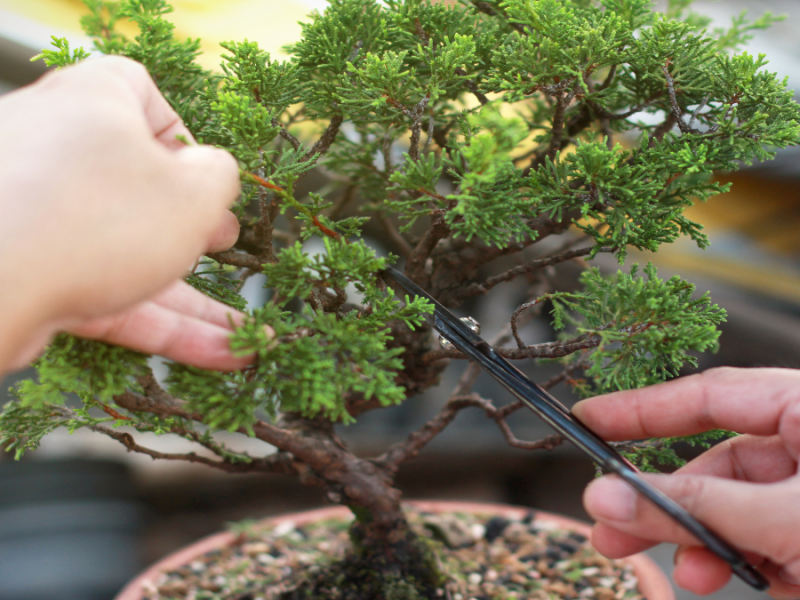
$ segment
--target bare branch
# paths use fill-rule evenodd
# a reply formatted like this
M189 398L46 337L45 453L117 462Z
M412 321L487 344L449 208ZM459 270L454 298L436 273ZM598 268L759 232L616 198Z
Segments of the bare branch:
M683 121L683 114L676 97L676 92L673 79L669 72L668 65L662 66L662 71L666 79L671 108L677 124L683 134L697 132Z
M390 472L396 472L401 464L416 457L423 448L449 425L460 411L468 407L477 407L483 409L488 418L495 420L508 444L513 447L529 450L540 449L551 449L563 443L564 439L559 435L550 435L538 441L523 441L516 438L506 421L506 417L522 406L521 402L516 402L499 409L490 401L476 394L453 395L440 412L420 429L414 432L405 440L391 447L375 461ZM567 378L571 371L569 370L550 379L541 387L549 389ZM468 381L473 380L473 374L465 373L457 389L473 385ZM477 365L472 364L468 370L481 371Z
M343 121L343 117L340 113L332 117L328 126L320 138L314 145L303 157L302 161L307 161L315 157L315 155L322 155L328 150L334 141Z
M301 146L300 141L286 129L286 127L278 119L274 118L272 120L272 125L280 129L279 133L281 137L288 141L295 151L299 150Z
M499 13L487 2L479 0L473 0L472 4L476 7L475 8L481 12L490 16L495 16ZM507 24L517 31L522 34L526 34L524 26L519 23L513 22L509 20Z
M549 342L515 349L505 348L494 348L497 353L507 359L515 360L537 358L558 358L566 356L580 350L588 349L597 347L601 341L600 337L584 335L565 342ZM442 349L425 353L421 358L422 364L429 364L435 361L445 359L468 359L468 357L459 351Z
M490 401L482 398L476 394L451 398L440 412L420 429L414 432L405 440L392 446L381 456L374 461L391 472L396 472L400 464L416 457L424 447L444 430L461 410L469 406L476 406L484 409L488 414L494 412L495 408Z
M275 473L294 474L298 473L291 462L285 456L275 455L263 459L251 458L249 462L242 461L216 460L191 452L183 454L179 453L166 453L147 448L138 444L130 433L119 430L95 423L85 424L85 427L95 432L103 434L121 443L130 451L147 455L155 459L174 460L201 464L231 473L270 472ZM65 407L55 406L52 409L58 411L63 418L74 419L80 419L77 413Z
M592 247L580 248L582 249L571 250L545 258L537 259L531 261L525 264L513 268L499 275L491 277L481 284L474 283L465 290L462 296L464 299L473 297L484 294L500 283L507 282L512 280L520 276L534 271L543 268L590 254L594 248ZM596 252L612 252L613 248L603 247Z
M549 390L562 382L568 380L573 373L578 370L584 368L589 364L585 361L580 361L569 366L562 372L552 377L540 386L545 390ZM504 419L524 406L521 401L514 401L498 409L496 417Z
M440 214L434 218L430 227L411 254L405 268L405 273L410 277L420 282L424 288L427 284L421 281L425 268L425 263L432 251L440 241L450 235L450 229Z
M409 259L413 253L413 249L406 239L402 236L390 219L389 217L382 213L378 213L377 218L378 222L381 226L392 244L402 257Z
M410 159L416 161L419 159L419 145L421 136L422 122L422 117L430 99L430 95L428 92L419 102L415 107L411 115L413 121L411 129L411 136L408 154Z
M261 267L264 261L258 257L249 253L239 252L232 250L226 250L228 251L209 253L205 255L222 264L230 265L242 268L249 268L257 271L261 271Z
M489 101L486 95L481 92L478 87L476 82L470 79L465 80L465 85L470 92L477 98L481 105L486 105ZM456 75L461 76L465 76L468 74L461 67L457 67L454 71Z

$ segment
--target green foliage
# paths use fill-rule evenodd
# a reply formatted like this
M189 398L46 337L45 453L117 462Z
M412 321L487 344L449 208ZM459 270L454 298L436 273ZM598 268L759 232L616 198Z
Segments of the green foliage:
M397 358L402 349L388 349L389 335L386 324L393 318L412 328L421 324L424 315L433 308L421 299L407 300L405 306L387 296L376 300L370 313L349 312L340 317L307 309L299 314L284 313L273 302L253 311L252 318L234 334L231 344L235 351L243 355L256 354L256 359L252 367L242 372L222 373L173 364L168 381L172 393L190 400L191 409L200 412L211 427L230 430L250 430L259 411L273 417L278 411L297 412L309 417L320 415L346 423L352 421L344 402L346 392L360 394L366 399L376 397L383 406L400 403L406 395L402 387L396 384L392 373L403 366ZM265 324L274 328L275 337L267 332ZM378 290L368 290L375 297Z
M40 445L42 438L61 426L61 421L53 418L52 412L48 407L34 408L23 406L18 400L7 403L0 414L0 447L8 452L14 451L17 461L21 458L25 451L35 450Z
M47 67L53 67L62 68L76 63L87 58L90 54L80 47L71 52L69 42L66 38L59 38L55 36L51 36L53 49L44 49L40 54L33 57L30 61L44 60Z
M711 303L708 293L693 299L695 287L677 276L665 281L657 277L655 266L649 264L644 270L644 276L640 276L636 264L628 274L620 271L614 276L604 276L596 269L587 270L582 277L584 292L552 294L554 324L559 330L571 324L584 340L594 342L597 348L587 356L573 355L569 359L589 362L586 372L593 385L578 388L582 395L591 395L624 389L632 389L655 383L676 375L684 364L696 366L696 358L688 352L715 350L720 334L717 327L725 318L725 311Z
M225 268L214 261L200 261L205 268L187 276L186 280L191 286L212 298L240 311L246 310L247 301L238 294L238 282L232 279L233 274L230 268ZM216 268L207 268L207 266L216 266Z
M38 381L28 380L21 382L17 389L19 400L23 406L38 409L50 404L62 404L65 394L73 393L89 405L96 400L107 402L128 389L139 389L134 377L144 374L148 357L137 352L95 341L81 339L63 333L55 338L44 354L36 362Z
M717 429L690 436L655 439L633 444L626 444L620 449L623 456L632 462L641 470L649 472L661 472L658 466L663 466L679 468L686 464L686 460L680 457L674 447L684 444L693 447L711 448L713 443L740 435L734 432Z

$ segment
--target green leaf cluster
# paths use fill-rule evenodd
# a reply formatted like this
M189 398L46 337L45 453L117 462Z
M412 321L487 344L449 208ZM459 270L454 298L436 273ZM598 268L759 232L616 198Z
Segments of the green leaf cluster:
M551 295L554 325L560 329L570 326L585 340L595 342L597 348L586 355L580 353L570 356L569 360L588 362L586 373L591 379L592 385L578 389L585 396L654 384L676 375L684 364L696 366L696 358L689 352L715 350L720 333L716 327L725 320L725 311L712 303L708 294L694 298L695 287L678 276L665 280L658 277L654 265L648 264L641 275L636 264L629 273L618 271L614 276L604 276L596 269L587 270L582 277L584 291L577 293L559 293Z
M740 435L731 431L716 429L690 436L655 439L627 445L621 449L621 454L637 466L640 470L648 472L662 472L658 467L673 467L678 468L684 466L688 462L677 453L675 446L686 445L710 449L714 443Z
M36 362L37 380L26 380L18 384L17 391L21 403L25 406L38 409L50 404L63 404L65 394L75 394L86 403L91 404L96 400L103 402L112 401L114 396L123 393L129 389L139 389L134 378L145 373L148 356L137 352L96 341L83 339L66 334L59 334Z

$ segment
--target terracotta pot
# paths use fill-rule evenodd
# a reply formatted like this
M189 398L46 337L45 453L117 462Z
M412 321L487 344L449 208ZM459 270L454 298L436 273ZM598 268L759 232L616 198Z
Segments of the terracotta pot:
M172 570L187 564L203 554L234 542L237 535L228 532L224 532L207 537L158 561L128 584L114 600L141 600L144 586L155 581L160 573ZM673 589L665 574L650 558L642 553L625 559L633 568L638 578L640 591L647 600L675 600ZM439 513L446 512L456 512L495 515L518 519L524 517L531 509L499 504L441 501L408 501L407 504L422 511ZM300 526L315 521L339 517L346 518L352 514L346 507L336 506L298 513L286 514L268 518L264 521L277 525L288 520ZM559 515L536 510L535 520L556 523L559 527L581 533L588 536L590 531L590 525Z

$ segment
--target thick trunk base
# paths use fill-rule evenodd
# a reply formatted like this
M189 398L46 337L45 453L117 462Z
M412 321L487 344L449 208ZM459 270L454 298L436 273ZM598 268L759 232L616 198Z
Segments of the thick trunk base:
M281 596L282 600L440 600L435 591L441 583L441 575L436 566L436 560L425 541L415 534L404 519L389 528L368 522L356 521L351 528L352 549L346 558L323 568L320 572L310 575L308 580L298 588Z

